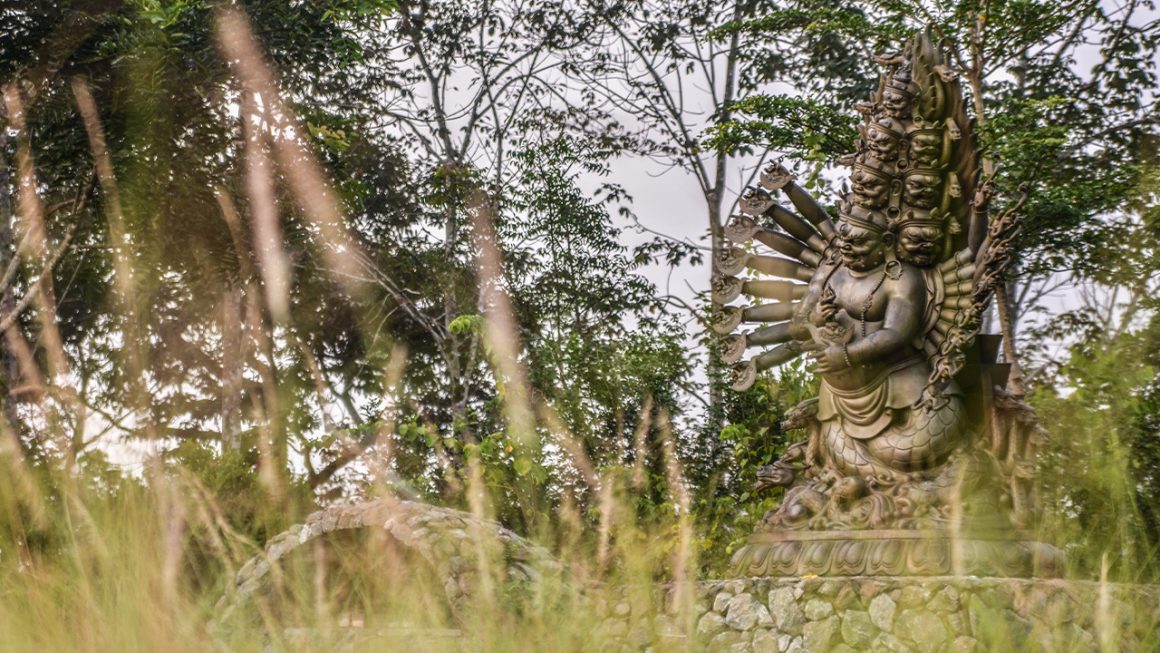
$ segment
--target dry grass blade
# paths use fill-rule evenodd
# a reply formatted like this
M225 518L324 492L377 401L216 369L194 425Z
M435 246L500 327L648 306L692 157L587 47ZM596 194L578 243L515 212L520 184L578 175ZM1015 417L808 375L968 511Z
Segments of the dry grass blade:
M320 250L337 284L353 297L362 297L361 270L358 261L361 248L346 230L337 193L327 180L316 158L302 140L305 132L297 124L292 111L280 98L275 77L265 58L247 17L238 9L222 5L217 11L217 36L220 47L247 92L256 93L260 99L267 122L274 126L272 138L280 169L286 177L293 195L312 227Z
M262 114L256 109L254 93L245 93L242 112L245 136L246 184L252 218L253 245L265 292L266 302L272 316L279 322L285 322L289 315L289 288L290 282L289 259L283 247L283 239L274 190L273 170L266 151L266 130L262 129Z

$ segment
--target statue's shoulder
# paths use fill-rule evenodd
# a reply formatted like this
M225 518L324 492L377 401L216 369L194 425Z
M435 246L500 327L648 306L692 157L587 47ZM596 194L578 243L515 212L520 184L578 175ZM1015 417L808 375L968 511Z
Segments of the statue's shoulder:
M834 273L837 268L840 267L840 261L832 260L827 257L823 257L814 272L810 281L811 285L821 284Z
M900 261L893 261L887 271L887 277L890 281L890 285L901 292L906 293L913 291L926 291L926 276L923 269Z

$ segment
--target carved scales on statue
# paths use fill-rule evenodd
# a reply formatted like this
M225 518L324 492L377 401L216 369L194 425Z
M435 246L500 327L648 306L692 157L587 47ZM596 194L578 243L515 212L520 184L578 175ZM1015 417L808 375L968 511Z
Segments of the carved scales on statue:
M850 192L838 202L837 221L777 162L762 170L759 187L746 190L724 232L730 242L715 262L714 301L726 305L744 295L758 301L747 307L724 306L715 316L714 329L723 336L722 357L733 364L732 386L741 392L753 385L758 373L808 353L817 361L820 395L798 407L790 420L807 431L807 438L761 474L760 485L784 487L783 500L734 559L735 571L752 575L982 573L1004 575L1054 573L1060 552L1025 535L1031 501L1025 471L1035 443L1003 426L1013 403L995 387L1005 385L1006 366L996 363L996 337L978 335L979 321L1011 256L1011 241L1018 227L1012 210L988 220L989 183L980 183L973 125L946 50L927 33L917 34L900 54L875 59L886 68L871 102L858 107L863 116L855 152L838 161L850 167ZM773 194L786 195L794 210L781 206ZM760 328L735 333L744 322ZM764 349L743 362L747 350Z

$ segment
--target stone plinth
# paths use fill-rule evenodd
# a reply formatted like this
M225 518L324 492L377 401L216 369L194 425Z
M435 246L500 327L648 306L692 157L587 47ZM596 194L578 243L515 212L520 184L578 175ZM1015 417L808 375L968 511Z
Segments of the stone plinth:
M1057 577L1063 572L1064 556L1056 547L1034 540L1031 536L1015 531L956 535L947 531L890 530L793 531L756 533L732 558L732 573L743 577L766 576L944 576Z
M671 610L665 615L636 614L627 607L608 617L605 632L625 632L624 650L645 650L647 637L629 635L646 628L656 634L653 643L690 643L698 650L761 653L883 651L926 653L970 651L1151 651L1160 646L1160 586L1053 580L967 577L854 577L814 578L755 578L700 582L696 587L696 610L690 622Z

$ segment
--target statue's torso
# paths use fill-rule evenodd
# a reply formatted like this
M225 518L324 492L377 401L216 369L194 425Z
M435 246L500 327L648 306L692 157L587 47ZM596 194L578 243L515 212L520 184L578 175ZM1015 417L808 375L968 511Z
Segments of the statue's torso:
M919 296L916 290L924 287L918 278L922 271L903 265L895 275L884 275L882 268L863 274L852 272L845 267L821 266L811 286L811 309L809 317L810 332L813 339L820 344L844 344L849 346L871 336L884 328L887 312L892 301L899 301L905 294L914 305L924 305L925 296ZM882 375L915 365L926 367L917 345L922 325L915 321L902 336L905 342L874 357L839 371L823 375L826 382L834 388L852 391L867 387L881 379ZM824 297L827 293L832 290L834 311L827 323ZM926 372L914 371L924 376Z

